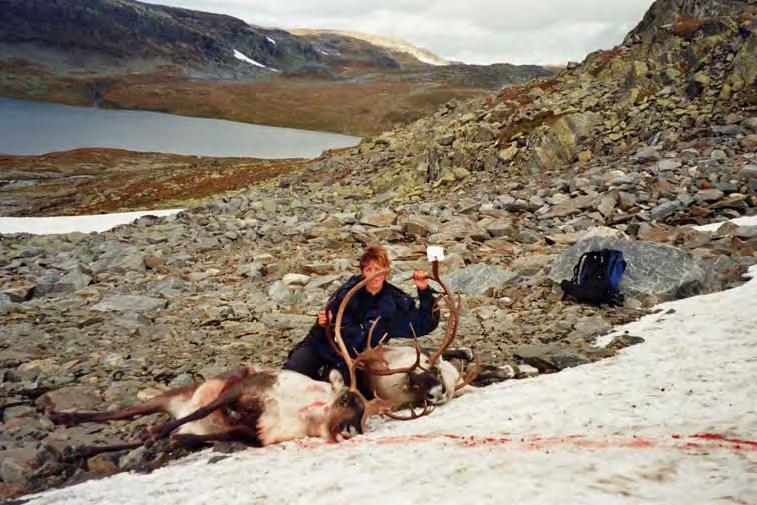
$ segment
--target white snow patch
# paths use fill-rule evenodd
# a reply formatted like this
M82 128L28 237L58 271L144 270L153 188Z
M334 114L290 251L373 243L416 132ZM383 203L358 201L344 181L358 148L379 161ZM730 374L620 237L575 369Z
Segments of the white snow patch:
M280 71L274 68L269 67L247 56L234 48L234 57L238 59L247 63L276 72Z
M735 218L728 221L737 225L742 226L757 226L757 215L753 215L751 216L744 216L737 218ZM715 231L725 222L718 222L705 225L695 226L694 229L701 231Z
M424 418L410 422L374 421L366 434L336 445L309 439L240 452L209 465L213 453L207 449L149 474L123 474L33 496L28 504L164 504L356 504L384 502L396 505L420 503L449 504L528 504L567 503L607 505L665 503L757 503L757 409L754 401L757 396L757 279L737 288L660 305L662 311L620 328L645 339L643 344L624 349L612 358L549 375L494 385L456 399Z
M276 40L275 40L269 36L266 36L265 39L274 45L278 44L277 43Z
M417 51L403 51L410 54L418 60L423 63L436 66L444 66L449 65L449 63L440 61L438 58L433 58L426 56L423 52Z
M85 233L106 231L119 225L126 224L146 215L159 216L166 216L175 214L185 209L163 209L93 215L65 216L37 217L0 217L0 234L27 233L35 235L56 234L62 234L76 232L81 232Z

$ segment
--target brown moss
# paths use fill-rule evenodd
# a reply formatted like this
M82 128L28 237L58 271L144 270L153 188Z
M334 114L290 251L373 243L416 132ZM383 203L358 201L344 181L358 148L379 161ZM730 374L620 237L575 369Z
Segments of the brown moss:
M754 12L748 11L743 11L738 14L737 19L739 23L745 23L752 20L754 16Z
M96 175L95 179L72 181L65 179L51 179L47 182L19 188L13 192L13 198L26 200L29 215L82 214L153 208L158 204L164 207L182 206L218 196L230 191L241 190L259 182L281 175L295 172L302 167L303 160L269 160L238 158L204 158L156 153L140 153L109 149L80 149L40 156L0 156L0 172L12 170L29 178L35 178L35 174L44 174L47 178L52 173L59 173L62 177L72 175Z
M692 40L697 33L701 30L704 24L704 21L698 18L687 16L680 16L673 25L671 29L672 33L686 40Z
M559 114L557 115L550 111L543 111L538 113L532 119L524 119L510 123L500 130L500 142L509 142L512 137L521 133L527 134L537 127L544 125L551 125L563 115Z
M499 102L515 102L522 106L528 105L535 99L530 93L533 89L538 88L546 92L551 92L557 89L558 84L555 78L543 78L533 80L526 84L509 86L504 88L496 95Z
M604 50L596 51L589 67L589 72L592 76L596 77L616 59L622 55L623 50L620 46L610 50Z

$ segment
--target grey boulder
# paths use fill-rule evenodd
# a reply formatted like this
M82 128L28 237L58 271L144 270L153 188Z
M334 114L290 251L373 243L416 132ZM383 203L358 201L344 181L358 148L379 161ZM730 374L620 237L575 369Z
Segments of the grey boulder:
M683 298L713 290L713 280L698 259L681 249L672 246L646 242L625 240L612 237L591 237L575 244L562 253L557 259L550 270L549 279L558 284L563 280L571 279L574 267L584 252L600 250L606 248L619 250L623 252L627 267L620 284L620 293L636 298L645 299L652 303Z

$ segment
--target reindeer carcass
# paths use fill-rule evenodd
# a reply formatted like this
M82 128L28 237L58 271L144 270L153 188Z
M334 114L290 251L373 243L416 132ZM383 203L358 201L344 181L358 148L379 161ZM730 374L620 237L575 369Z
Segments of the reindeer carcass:
M237 369L204 382L170 390L147 401L131 407L104 412L49 412L50 419L57 424L70 425L85 422L101 422L134 418L160 412L170 414L175 419L149 427L138 442L106 446L77 448L77 454L84 456L102 452L132 448L170 436L172 445L193 447L217 440L235 440L259 447L302 437L319 437L334 441L362 432L369 417L392 408L389 404L380 400L369 401L357 390L354 381L347 388L340 373L334 371L330 376L331 384L313 380L295 371L249 367Z

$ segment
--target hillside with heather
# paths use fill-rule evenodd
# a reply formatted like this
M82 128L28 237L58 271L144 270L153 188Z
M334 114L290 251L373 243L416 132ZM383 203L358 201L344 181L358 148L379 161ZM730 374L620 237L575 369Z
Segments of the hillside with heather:
M318 488L316 502L352 498L367 501L370 486L349 486L322 461L331 458L344 473L367 467L392 485L386 495L416 503L421 498L446 499L473 488L481 501L496 503L505 495L524 501L576 499L577 503L649 503L691 500L692 489L708 503L754 501L754 412L743 408L754 394L754 312L748 305L756 284L743 275L757 263L757 14L752 1L658 0L618 47L590 54L556 75L507 87L477 99L447 101L432 114L167 217L146 216L102 234L0 235L0 315L5 339L0 343L4 433L0 435L0 491L7 498L120 473L110 481L89 483L34 499L45 504L57 499L94 500L144 484L150 496L198 499L196 493L208 493L208 482L225 482L208 501L252 496L262 502L306 500ZM218 443L213 454L206 451L142 477L124 471L150 472L186 454L165 444L78 459L66 447L86 443L109 444L128 439L156 419L153 417L107 425L56 426L44 415L44 409L114 409L249 363L278 367L306 332L331 292L357 270L354 260L366 243L386 243L393 261L391 282L412 293L411 271L427 268L426 245L443 245L447 259L442 264L444 280L461 297L463 308L455 345L473 347L484 369L502 383L455 400L424 419L405 423L378 422L363 443L311 444L308 440L256 451ZM581 252L605 247L622 250L629 265L620 285L624 305L595 307L563 299L559 283L570 277ZM271 471L264 476L239 484L239 469L261 464ZM206 489L186 481L191 472L209 472ZM412 476L408 495L391 480ZM441 329L424 339L424 346L441 341ZM314 479L295 483L295 470Z

